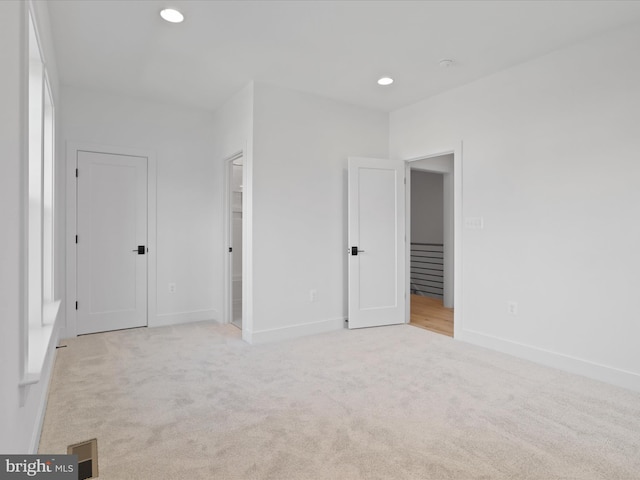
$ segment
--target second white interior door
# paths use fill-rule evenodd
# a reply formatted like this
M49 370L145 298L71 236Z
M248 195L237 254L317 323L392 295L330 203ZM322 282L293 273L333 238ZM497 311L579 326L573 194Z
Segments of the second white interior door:
M147 326L147 158L96 152L78 151L77 206L77 232L78 236L77 253L77 333L82 334L136 327Z
M349 158L348 172L349 286L349 328L369 327L405 323L405 165L403 161L363 158Z
M243 186L243 171L242 158L233 161L231 166L230 191L230 203L231 207L230 216L230 223L231 269L231 322L238 327L242 328L242 258L243 215L242 208Z

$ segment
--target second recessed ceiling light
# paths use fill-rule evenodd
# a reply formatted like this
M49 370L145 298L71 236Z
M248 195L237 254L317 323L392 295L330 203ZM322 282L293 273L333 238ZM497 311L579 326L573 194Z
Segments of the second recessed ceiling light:
M379 79L378 79L377 83L382 86L386 86L391 85L394 81L392 78L388 77L383 77Z
M161 17L166 21L172 23L181 23L184 19L184 15L177 10L169 8L163 9L160 13Z

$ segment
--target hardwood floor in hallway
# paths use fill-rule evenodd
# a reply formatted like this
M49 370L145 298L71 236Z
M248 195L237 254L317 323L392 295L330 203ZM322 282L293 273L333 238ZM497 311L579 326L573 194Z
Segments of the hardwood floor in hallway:
M443 300L411 294L411 307L410 324L425 329L448 336L453 337L453 309L444 307L442 301Z

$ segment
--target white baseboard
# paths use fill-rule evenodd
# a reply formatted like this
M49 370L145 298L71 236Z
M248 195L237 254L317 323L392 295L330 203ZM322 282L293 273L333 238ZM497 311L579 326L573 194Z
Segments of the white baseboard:
M162 314L158 314L155 319L149 319L148 327L154 327L174 325L209 320L219 321L218 312L214 310L202 310L198 311L192 311Z
M290 326L266 330L250 332L243 331L243 340L251 344L261 344L290 339L332 331L339 330L344 328L345 318L344 317L324 320L310 323L298 324Z
M636 373L600 364L571 356L550 351L470 330L464 329L456 339L537 363L628 389L640 392L640 375Z

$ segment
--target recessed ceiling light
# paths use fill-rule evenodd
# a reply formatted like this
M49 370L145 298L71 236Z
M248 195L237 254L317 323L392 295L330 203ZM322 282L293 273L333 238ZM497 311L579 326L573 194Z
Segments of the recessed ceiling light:
M184 19L184 15L177 10L169 8L163 9L160 13L161 17L168 22L175 23L181 23Z
M443 68L447 68L452 66L454 64L454 60L450 59L443 59L439 61L439 66Z
M394 81L392 78L388 77L383 77L379 79L378 79L377 83L380 85L384 86L391 85Z

